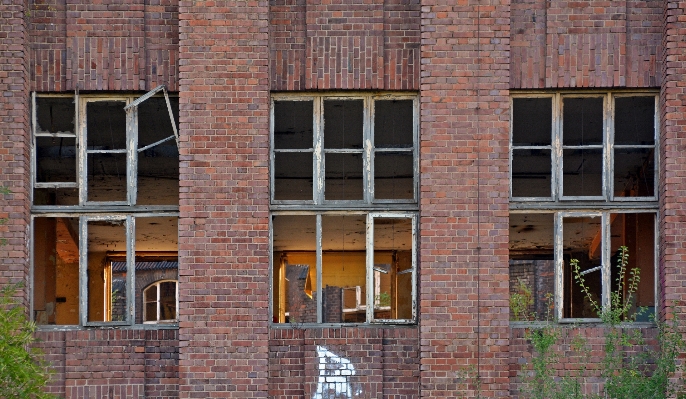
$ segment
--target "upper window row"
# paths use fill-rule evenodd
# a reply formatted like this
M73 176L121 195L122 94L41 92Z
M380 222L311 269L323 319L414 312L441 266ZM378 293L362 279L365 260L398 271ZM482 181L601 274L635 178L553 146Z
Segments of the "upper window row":
M404 202L415 203L417 196L417 142L418 133L416 96L379 96L370 94L350 96L274 96L272 126L272 203L300 203L317 204L341 202L347 203Z
M520 97L513 97L513 112L511 136L511 162L512 180L511 197L516 200L577 200L582 199L608 201L643 200L656 200L656 147L657 103L655 94L630 94L608 93L604 94L561 94Z
M33 205L178 205L178 177L179 169L177 140L178 99L168 96L164 85L138 98L131 96L34 95L32 111L33 130Z

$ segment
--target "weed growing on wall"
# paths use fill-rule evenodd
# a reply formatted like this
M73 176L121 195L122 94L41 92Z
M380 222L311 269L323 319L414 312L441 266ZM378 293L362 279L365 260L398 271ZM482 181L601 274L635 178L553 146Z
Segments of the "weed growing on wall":
M604 337L603 356L599 372L602 383L602 392L597 394L583 393L582 384L586 370L583 366L578 370L557 372L557 363L564 362L559 353L559 342L563 334L568 340L574 329L558 327L549 309L546 320L541 326L533 327L529 330L526 337L532 343L533 353L526 379L524 391L532 398L539 399L586 398L590 399L671 398L686 398L683 380L680 376L683 370L677 359L686 347L683 338L678 329L679 320L673 308L668 323L656 320L658 349L654 350L649 347L639 329L629 327L644 310L633 311L633 297L640 281L640 272L638 268L629 269L629 255L627 247L620 247L617 265L617 290L611 293L609 307L604 307L594 299L581 272L578 260L572 259L571 264L575 281L604 324ZM591 349L586 339L577 334L571 339L570 350L584 358L589 358Z

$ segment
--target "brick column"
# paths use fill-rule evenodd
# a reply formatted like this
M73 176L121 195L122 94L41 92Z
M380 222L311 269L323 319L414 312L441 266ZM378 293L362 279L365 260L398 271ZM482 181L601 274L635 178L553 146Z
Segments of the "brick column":
M29 219L29 173L30 169L29 108L29 93L27 68L28 60L28 35L25 16L28 5L24 1L16 0L11 2L3 2L0 6L0 91L0 176L0 186L8 187L12 194L0 196L0 219L8 218L7 222L0 227L0 239L6 240L5 245L0 245L0 286L10 283L24 282L24 298L28 306L28 257L27 236Z
M508 351L509 335L508 312L508 189L509 85L509 0L471 0L457 3L440 0L422 0L421 73L421 158L420 283L421 395L427 398L450 397L508 397ZM477 375L480 381L480 394L474 381ZM466 380L459 378L466 374L472 377Z
M684 234L686 226L686 154L683 150L686 145L686 44L686 1L666 1L664 13L663 48L663 79L661 91L660 111L661 131L660 208L661 215L660 226L660 280L662 315L671 306L680 301L678 312L683 315L686 298L686 245L684 245Z
M180 306L180 398L218 397L267 398L268 350L269 245L268 222L269 99L268 84L268 2L264 0L221 0L213 1L187 0L180 3L180 121L181 138L179 246Z

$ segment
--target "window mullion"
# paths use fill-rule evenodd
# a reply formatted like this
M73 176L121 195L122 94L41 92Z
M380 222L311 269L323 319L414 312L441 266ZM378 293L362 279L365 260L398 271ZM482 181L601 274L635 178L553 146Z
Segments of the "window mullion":
M611 300L611 270L610 253L611 249L610 236L610 225L611 221L609 212L602 212L602 227L601 231L602 237L602 309L606 311L610 310Z
M552 143L553 148L552 153L552 165L553 171L551 179L553 201L559 201L560 197L562 180L562 164L561 160L562 154L562 150L561 146L562 140L562 97L558 92L553 98L553 126L552 128L553 132Z
M604 98L604 124L603 128L604 134L604 138L603 153L604 163L602 180L604 200L612 200L613 197L614 185L613 179L614 175L613 159L614 127L613 119L614 111L614 102L611 93L608 93Z
M325 174L324 151L324 146L323 131L324 127L323 102L323 97L316 97L313 101L313 120L314 142L313 152L314 158L313 169L313 187L314 203L317 205L322 205L324 198L324 178Z
M126 130L127 140L127 152L128 158L127 162L128 168L127 179L127 184L128 192L127 197L129 205L135 205L137 198L137 166L138 162L137 158L138 138L138 107L136 106L126 109L126 122L127 126Z
M373 129L374 101L367 95L364 100L363 131L363 146L364 150L363 157L363 182L364 192L363 196L365 203L369 203L373 202L374 196L374 184L373 180L374 172L374 146Z
M88 235L87 218L83 216L79 218L79 228L80 232L79 243L79 302L80 324L83 326L87 324L88 320L88 267L87 263L88 253Z
M564 296L565 294L564 289L564 269L563 246L563 233L562 229L563 223L562 224L563 215L560 211L556 215L554 222L554 231L555 236L554 240L555 284L555 304L556 320L561 320L563 317Z
M127 267L126 283L127 285L126 300L127 312L126 310L127 320L127 324L134 324L135 320L135 241L135 220L133 216L129 215L126 218L127 227L126 232L127 248L126 259Z
M317 323L321 324L323 320L323 310L322 303L323 305L322 274L322 215L317 213L316 218L316 289Z
M76 100L77 104L76 125L75 130L77 130L77 143L79 155L78 160L77 169L79 185L79 205L81 206L85 205L87 198L87 153L86 149L87 145L86 133L86 107L87 101L80 102L77 95Z
M375 298L373 274L374 254L374 232L373 228L374 222L374 214L372 213L367 214L366 233L366 305L366 322L369 323L373 321L374 317Z

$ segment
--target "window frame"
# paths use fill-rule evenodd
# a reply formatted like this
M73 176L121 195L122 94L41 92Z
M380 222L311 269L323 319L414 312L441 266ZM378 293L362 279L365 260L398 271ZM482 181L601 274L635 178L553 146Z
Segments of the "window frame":
M305 206L335 208L384 208L390 205L412 205L418 203L419 189L419 99L416 93L401 92L397 93L382 92L378 93L355 92L349 93L336 92L332 93L272 93L270 104L270 203L274 209L290 209ZM309 150L313 155L313 191L311 200L275 200L275 153L304 152L304 149L275 149L274 101L313 101L313 144ZM360 149L324 149L324 128L325 124L324 105L325 100L363 100L363 141L364 147ZM385 149L374 147L374 111L375 102L384 100L413 100L413 145L411 150ZM377 151L382 152L396 151L411 152L413 156L413 199L374 199L374 157ZM328 200L324 199L326 165L324 156L328 153L361 153L363 157L363 200Z
M658 271L659 263L659 225L660 217L658 197L660 160L659 153L660 122L659 117L659 91L646 89L625 91L591 90L583 91L519 91L511 93L510 106L512 111L515 98L550 98L552 115L551 146L515 146L513 142L514 126L514 114L510 117L509 152L510 213L552 213L554 220L554 293L555 315L558 322L567 323L600 322L599 318L564 318L564 265L563 220L569 217L601 217L602 229L602 292L601 305L606 309L610 306L611 274L610 253L611 249L610 236L611 214L629 214L646 213L654 215L654 259L653 263L654 283L653 292L655 305L657 308L659 287ZM603 161L602 196L562 196L563 183L562 152L565 147L587 147L585 146L563 146L563 99L568 98L603 98ZM614 195L614 148L654 148L654 183L652 196L634 197L622 197ZM655 97L654 119L654 145L614 145L615 99L625 97ZM551 149L551 184L549 197L513 197L513 152L517 149Z
M178 280L168 279L162 279L154 282L150 284L142 289L142 299L141 297L142 305L142 323L150 325L163 324L178 323L179 299ZM170 320L160 320L160 284L166 282L175 282L176 302L176 319ZM151 302L146 302L145 298L145 294L147 290L153 287L153 286L157 286L156 310L157 316L155 321L145 321L147 313L145 305Z
M78 239L78 256L79 260L78 283L79 324L59 325L38 325L39 330L66 329L84 327L130 327L155 329L178 328L178 321L149 324L136 324L135 247L136 243L135 222L137 218L170 217L179 217L179 205L136 205L138 171L137 166L138 154L147 149L173 139L179 144L179 135L166 86L161 85L143 94L109 92L105 94L53 93L43 93L31 92L31 161L30 184L31 217L29 246L30 302L31 319L34 320L34 233L34 218L79 218ZM86 108L88 103L100 101L122 101L126 117L126 140L127 168L126 201L87 201L86 161L88 152L85 145L87 136ZM88 321L88 222L103 220L124 221L126 232L126 319L122 321ZM76 152L76 182L37 182L37 148L36 141L37 137L64 137L75 138ZM138 105L151 97L164 97L172 127L173 135L157 141L142 148L138 148ZM37 98L72 98L74 103L74 131L70 133L50 133L38 131L38 121ZM33 205L35 188L69 188L78 190L78 205ZM178 309L178 278L177 281L177 311Z
M540 91L518 91L511 94L510 105L512 110L515 98L550 98L552 111L551 146L515 146L513 142L514 117L510 117L509 152L509 169L513 171L513 152L517 149L549 149L551 153L551 184L549 197L513 197L513 176L510 172L510 187L509 194L510 202L520 203L529 202L590 202L594 201L606 203L613 202L653 202L657 201L659 170L659 93L654 90L608 91L594 91L590 90L585 92L571 91L560 91L555 93ZM563 166L563 150L567 148L597 148L601 145L592 145L576 146L563 144L563 102L565 98L603 98L603 142L602 146L603 168L601 181L602 185L602 196L567 196L563 194L564 175ZM652 196L621 197L614 195L614 148L654 148L654 184ZM654 116L654 145L614 145L614 130L615 99L625 97L647 97L652 95L655 99Z
M316 270L317 314L316 323L301 323L305 327L335 327L361 325L412 325L417 323L418 222L419 198L419 96L412 92L328 92L316 93L310 92L288 93L271 93L270 106L270 218L269 222L270 242L270 290L269 313L271 318L274 314L274 233L273 216L298 215L316 215ZM366 220L365 266L366 302L365 322L351 323L323 323L322 302L322 216L348 216L365 214ZM412 319L375 319L373 313L374 309L373 270L373 221L378 218L410 218L412 225ZM399 150L412 154L413 180L413 199L374 199L374 158L377 153L399 151L395 148L375 148L374 141L375 102L384 100L411 100L413 109L412 122L413 146ZM324 149L324 104L325 100L363 100L363 149ZM274 105L276 101L313 101L313 143L310 149L282 150L275 149L275 122ZM282 152L311 152L313 159L313 188L311 200L275 200L275 154ZM325 154L354 152L363 154L363 200L328 200L324 199L325 181ZM276 328L293 328L292 324L274 322L272 317L270 326Z

